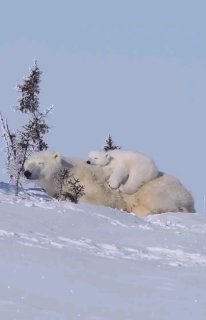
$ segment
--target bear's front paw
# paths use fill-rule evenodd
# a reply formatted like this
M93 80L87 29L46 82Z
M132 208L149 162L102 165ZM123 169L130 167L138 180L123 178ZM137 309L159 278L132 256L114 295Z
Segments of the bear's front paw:
M113 179L109 179L107 182L110 188L113 189L117 189L119 186L119 184L117 183L118 182Z

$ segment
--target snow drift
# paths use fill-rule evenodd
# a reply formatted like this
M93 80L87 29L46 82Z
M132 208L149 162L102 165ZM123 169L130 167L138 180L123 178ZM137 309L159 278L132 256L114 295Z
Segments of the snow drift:
M0 230L0 319L5 320L69 320L77 319L92 320L129 320L194 319L203 320L206 316L206 216L202 214L168 213L152 216L142 219L132 214L104 207L88 205L77 205L51 199L38 189L29 189L25 192L21 192L20 197L15 197L12 187L2 182L0 186L0 215L1 219Z

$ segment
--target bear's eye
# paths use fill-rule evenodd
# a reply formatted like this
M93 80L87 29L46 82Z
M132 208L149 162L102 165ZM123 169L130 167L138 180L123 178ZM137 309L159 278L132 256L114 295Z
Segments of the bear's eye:
M95 160L98 160L98 157L94 157Z
M42 166L45 164L42 162L38 162L39 165Z

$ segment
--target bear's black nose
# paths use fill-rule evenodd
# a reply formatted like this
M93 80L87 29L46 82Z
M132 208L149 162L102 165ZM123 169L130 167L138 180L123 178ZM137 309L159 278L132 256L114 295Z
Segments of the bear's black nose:
M90 160L87 160L86 162L87 164L91 164Z
M24 174L26 178L30 178L32 173L30 171L26 170L24 173Z

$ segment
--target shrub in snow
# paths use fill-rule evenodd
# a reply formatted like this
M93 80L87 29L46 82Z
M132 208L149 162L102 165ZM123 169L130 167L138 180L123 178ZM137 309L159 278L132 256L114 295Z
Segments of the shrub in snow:
M75 177L71 174L69 170L64 168L59 171L55 176L55 177L54 181L56 190L58 190L58 194L55 196L60 200L64 200L68 199L74 203L78 203L79 198L83 195L84 195L84 186L80 184L80 183L79 179L73 178ZM64 190L68 190L69 188L70 192ZM70 186L70 188L66 187Z

